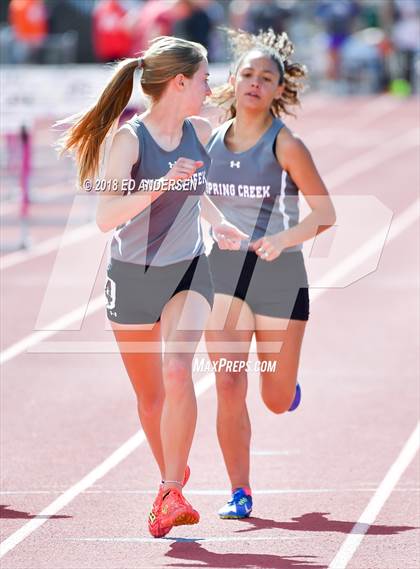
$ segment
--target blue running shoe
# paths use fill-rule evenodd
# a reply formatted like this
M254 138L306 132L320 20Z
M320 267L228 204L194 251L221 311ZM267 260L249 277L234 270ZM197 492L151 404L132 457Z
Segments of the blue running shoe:
M296 390L294 399L289 409L287 410L290 412L294 411L299 405L301 401L301 388L299 383L297 383L296 386Z
M221 519L240 519L249 517L251 513L252 509L252 496L245 493L244 488L238 488L234 492L230 501L218 511L218 514Z

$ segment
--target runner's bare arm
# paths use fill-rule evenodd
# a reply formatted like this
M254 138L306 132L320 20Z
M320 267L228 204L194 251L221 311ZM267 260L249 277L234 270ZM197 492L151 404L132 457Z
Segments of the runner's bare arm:
M109 181L111 185L109 189L100 192L97 209L96 220L98 226L104 233L126 222L148 207L152 201L160 196L161 192L152 192L148 193L138 192L126 196L121 189L123 179L128 181L131 177L131 171L138 158L139 152L139 144L137 136L127 127L123 127L118 130L113 140L104 177L105 181ZM112 183L117 184L117 188L113 188Z
M286 247L294 246L314 237L334 225L336 218L335 210L327 189L313 161L311 154L302 141L287 129L283 128L277 138L276 145L276 155L279 162L292 178L312 210L310 214L294 227L281 233Z

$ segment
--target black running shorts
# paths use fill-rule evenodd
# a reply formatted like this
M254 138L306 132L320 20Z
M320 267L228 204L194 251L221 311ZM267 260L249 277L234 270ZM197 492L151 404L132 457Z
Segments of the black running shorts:
M163 309L166 303L177 293L186 290L193 290L205 297L212 308L214 297L214 289L206 255L202 254L191 260L183 261L162 267L148 266L119 261L111 258L108 266L106 283L105 288L107 316L112 321L124 324L150 324L159 321Z
M221 293L236 297L247 302L253 312L257 314L281 318L307 321L309 317L309 305L308 282L302 252L284 252L276 259L269 262L262 259L252 251L235 251L221 250L215 243L209 256L209 262L215 288L215 293Z

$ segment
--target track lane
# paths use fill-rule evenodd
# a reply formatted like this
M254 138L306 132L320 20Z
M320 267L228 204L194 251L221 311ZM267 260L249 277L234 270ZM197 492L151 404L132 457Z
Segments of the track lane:
M251 534L268 540L220 542L220 522L214 519L215 498L203 496L194 497L194 503L201 504L208 520L191 530L191 537L204 536L214 541L191 543L159 544L147 542L64 542L64 538L133 536L119 533L148 508L150 494L134 499L117 495L104 502L100 495L81 495L63 514L75 513L81 525L78 535L71 534L67 518L52 520L4 559L11 567L26 566L29 557L41 567L75 562L104 568L102 556L105 552L112 568L132 554L130 563L156 567L172 563L183 564L186 558L204 561L210 566L241 566L253 562L269 567L283 558L280 567L302 567L330 562L346 533L334 530L331 523L345 522L348 532L368 502L367 491L351 494L352 505L346 499L345 489L373 487L380 482L414 423L416 411L413 407L413 371L416 361L412 356L416 335L410 334L401 352L401 315L404 314L404 333L415 328L415 309L406 310L407 305L414 307L416 256L413 246L418 232L414 227L386 247L377 272L347 289L330 291L313 305L312 320L308 328L302 363L302 375L305 379L305 407L296 415L278 418L265 413L254 392L250 400L256 428L254 444L257 452L273 450L292 454L253 457L256 473L255 488L290 488L292 479L296 489L337 489L337 493L270 496L258 495L258 513L287 527L258 527L242 533L244 523L234 521L228 530L235 537ZM63 417L58 418L57 402L78 410L86 404L86 383L92 379L82 372L100 366L103 359L84 355L79 367L76 356L66 357L68 369L60 370L67 381L64 399L60 399L59 382L46 378L40 390L33 389L32 401L36 404L40 393L51 399L41 410L52 422L39 430L41 445L50 456L59 456ZM191 488L226 488L226 483L214 434L214 393L208 392L200 403L200 422L196 441L200 451L193 450ZM7 370L18 379L7 394L14 389L13 408L20 412L7 420L11 428L8 439L19 433L19 419L37 412L20 403L26 399L28 382L36 358L42 369L49 359L51 371L56 373L60 356L25 354L16 359L17 366ZM134 491L140 485L136 477L140 463L142 489L152 490L154 475L146 474L151 468L145 451L145 461L129 457L126 468L114 470L104 481L109 489L119 488L125 480ZM65 442L75 439L62 459L65 464L71 455L88 464L96 438L86 437L86 425L91 425L89 415L81 414L79 429L69 422ZM117 386L123 393L121 424L137 424L131 394L117 365L110 371L121 375ZM100 437L102 416L120 418L111 402L115 394L111 388L105 410L99 408L91 429ZM390 203L411 198L414 184L401 194L392 193L387 173L381 170L382 190L389 188ZM396 544L400 534L409 551L413 551L413 530L389 534ZM342 441L353 441L358 454L346 453L345 464L339 461ZM218 457L219 465L205 474L194 475L210 457ZM404 171L412 180L411 157L389 171ZM135 527L135 536L147 536L143 516ZM16 456L27 456L30 467L33 445L28 444L27 451L22 447ZM96 377L88 394L93 399L101 383ZM19 364L27 356L27 376L20 377ZM44 447L51 433L56 433L57 447ZM87 320L93 330L99 322L94 315ZM22 425L21 432L14 440L24 441L26 433ZM92 522L91 513L96 509L102 514ZM46 476L46 484L57 483L53 476ZM330 514L309 518L304 516L323 512ZM29 472L22 464L22 482ZM32 497L21 497L22 508ZM112 421L104 437L112 436ZM39 473L41 477L45 464L40 460ZM399 547L394 562L401 563ZM86 380L73 383L78 374ZM337 479L343 482L343 489L337 488ZM371 543L363 541L360 552ZM119 513L110 520L109 511ZM31 513L40 511L37 503ZM74 400L74 387L79 394ZM391 529L396 523L386 522ZM76 454L81 443L82 453ZM296 545L296 533L301 536ZM279 540L280 535L291 539ZM273 485L273 467L276 477Z

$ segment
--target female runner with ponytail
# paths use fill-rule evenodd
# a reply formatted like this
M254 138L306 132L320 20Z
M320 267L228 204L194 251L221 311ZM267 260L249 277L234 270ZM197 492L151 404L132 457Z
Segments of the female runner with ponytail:
M113 229L106 287L107 313L127 371L136 394L139 418L161 473L162 481L148 520L151 535L162 538L174 525L193 524L199 522L199 514L183 496L182 488L189 476L187 461L196 424L197 408L192 379L192 359L213 304L213 286L204 249L200 212L212 224L214 235L230 236L229 247L237 248L246 235L227 222L205 194L206 175L210 162L204 147L211 133L210 125L202 118L186 118L198 114L205 97L210 94L206 50L199 44L172 37L159 37L154 40L141 59L125 59L119 63L111 80L94 106L75 121L63 139L63 149L76 152L80 184L95 187L102 145L108 132L125 108L131 96L134 74L138 67L141 71L141 88L150 101L148 109L140 116L134 116L116 132L107 161L104 179L98 201L97 222L102 232Z
M229 36L235 57L234 68L229 83L214 91L212 98L231 117L214 132L207 147L212 161L208 177L208 195L221 212L240 229L252 237L236 251L221 250L232 245L228 237L218 242L220 247L213 247L209 259L216 294L212 313L206 333L207 347L215 369L218 400L217 432L232 490L232 499L218 511L221 518L241 518L250 516L252 508L252 495L250 487L250 450L251 428L246 402L248 357L254 333L260 365L260 390L263 402L273 413L279 414L296 408L300 400L300 387L297 378L301 346L309 313L308 282L301 249L303 243L334 224L335 212L330 197L306 147L284 124L280 117L299 104L299 91L306 72L302 65L289 61L294 49L286 34L277 35L271 30L255 35L230 29ZM299 222L298 196L300 191L311 208L311 213ZM233 363L228 367L219 365L222 359Z

